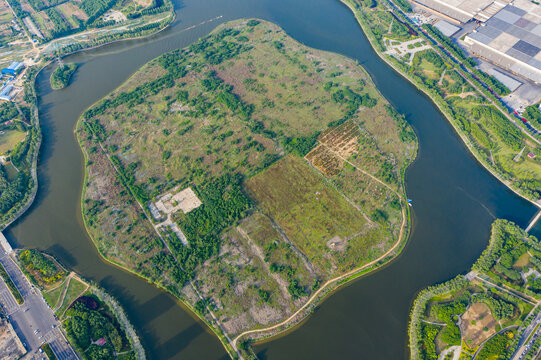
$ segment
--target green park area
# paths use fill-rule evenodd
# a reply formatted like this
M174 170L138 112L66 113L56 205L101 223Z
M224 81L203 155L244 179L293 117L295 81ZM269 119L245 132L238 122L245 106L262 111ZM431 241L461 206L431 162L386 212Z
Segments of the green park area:
M71 344L84 360L92 360L118 358L116 359L129 360L139 358L137 354L144 353L136 335L119 304L102 290L85 281L74 273L68 273L56 259L46 253L33 249L26 249L18 252L18 259L23 270L33 284L41 289L43 296L62 324ZM127 336L126 328L130 328L130 339Z
M226 333L232 336L247 330L280 322L299 309L324 282L386 257L405 239L408 229L403 173L416 154L417 143L412 129L378 92L367 73L355 62L340 55L311 49L295 41L275 25L257 20L242 20L223 25L189 47L171 52L150 61L118 88L84 112L78 124L77 134L86 157L86 174L83 209L87 229L100 253L107 259L156 283L178 297L212 325L213 319L207 312L212 311ZM150 211L163 196L190 187L202 205L186 210L171 212L168 224L158 225L165 219ZM196 284L200 297L193 292L189 282ZM172 222L180 229L173 231Z
M417 46L427 42L425 35L408 27L406 21L399 16L391 16L386 1L343 0L353 11L372 45L382 58L415 84L419 88L428 94L453 125L466 145L480 162L507 185L534 202L541 198L541 148L538 143L526 135L521 121L517 121L499 104L499 100L479 83L478 79L500 95L507 95L510 91L493 77L477 69L475 60L466 56L464 52L450 39L429 24L423 25L424 30L440 44L472 73L466 75L455 62L443 57L442 52L431 47L421 49ZM532 106L526 115L535 124L539 117L539 111L535 112ZM393 1L405 11L412 9L406 1ZM407 41L412 41L406 48L406 52L400 45ZM536 156L526 156L530 153Z
M527 234L513 223L503 220L497 220L493 223L490 244L473 266L471 273L421 291L416 300L411 314L410 331L410 347L413 359L437 359L445 355L460 354L460 358L469 359L475 355L475 359L509 359L518 348L522 332L528 327L539 311L537 304L541 297L539 286L541 279L539 268L541 261L541 244L538 239ZM541 343L536 340L523 359L531 359Z

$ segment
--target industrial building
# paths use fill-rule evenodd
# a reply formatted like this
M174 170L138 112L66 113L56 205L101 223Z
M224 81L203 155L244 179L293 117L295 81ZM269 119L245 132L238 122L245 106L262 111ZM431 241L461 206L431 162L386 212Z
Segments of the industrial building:
M473 53L505 69L537 83L541 83L541 6L526 0L516 0L511 4L506 6L475 31L466 36L465 41Z
M482 22L484 22L488 20L495 14L511 2L511 0L414 0L412 2L425 8L427 8L443 16L447 19L459 23L466 23L473 19Z
M13 90L13 86L9 85L8 85L0 89L0 99L2 100L11 101L13 97L13 95L11 94Z
M22 63L16 62L12 62L8 67L1 70L1 73L5 75L10 75L14 76L22 69L24 65Z

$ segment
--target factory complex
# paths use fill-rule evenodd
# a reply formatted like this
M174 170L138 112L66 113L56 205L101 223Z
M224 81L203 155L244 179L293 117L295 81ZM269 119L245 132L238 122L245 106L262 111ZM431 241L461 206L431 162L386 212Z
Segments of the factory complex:
M454 33L459 26L476 22L476 27L463 38L464 44L471 53L492 63L504 70L537 84L541 84L541 5L528 0L417 0L412 3L436 13L450 23L440 22L437 27L445 34L449 36Z

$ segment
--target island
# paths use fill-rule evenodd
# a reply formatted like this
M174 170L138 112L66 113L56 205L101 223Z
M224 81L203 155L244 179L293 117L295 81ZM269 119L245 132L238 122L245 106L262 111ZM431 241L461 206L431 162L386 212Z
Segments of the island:
M51 87L55 90L59 90L64 88L68 86L72 76L75 72L77 68L77 65L73 63L66 64L62 63L57 66L55 70L51 73L50 80Z
M228 22L187 48L167 53L149 62L114 91L85 111L79 120L76 132L85 157L86 171L81 205L86 228L100 254L107 260L146 279L177 297L215 331L232 357L250 356L250 342L280 333L303 320L324 297L339 286L388 262L403 249L410 229L408 201L404 189L404 171L417 154L416 136L405 120L379 93L367 73L354 61L340 55L308 48L292 39L274 24L253 19Z
M411 359L524 359L528 360L537 358L541 344L539 333L541 318L539 303L541 299L541 242L511 222L499 219L493 223L490 242L468 274L459 276L445 283L427 288L419 293L412 310L409 330Z

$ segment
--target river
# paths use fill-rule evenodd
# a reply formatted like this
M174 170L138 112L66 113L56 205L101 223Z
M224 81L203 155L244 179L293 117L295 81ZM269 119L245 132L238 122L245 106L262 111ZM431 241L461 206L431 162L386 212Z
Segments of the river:
M410 306L417 292L423 288L466 272L488 242L490 225L495 218L507 218L524 227L536 212L534 206L515 195L483 169L467 151L446 120L426 97L381 61L373 51L350 11L337 0L176 0L177 18L170 28L150 38L116 43L66 58L80 65L72 84L62 91L51 91L48 81L51 65L38 76L39 108L44 138L38 170L40 187L35 203L27 213L5 232L14 246L42 248L54 254L71 269L98 283L120 301L137 330L150 359L226 359L227 355L216 337L181 307L175 299L144 281L103 261L97 253L83 227L80 211L80 200L83 177L83 159L73 132L77 118L83 110L119 85L143 64L167 51L184 47L211 31L219 23L243 17L258 17L277 23L296 39L309 46L340 53L356 59L366 68L383 94L411 123L419 137L420 147L418 158L408 169L406 179L408 197L413 200L413 230L407 247L395 261L377 272L355 281L328 298L303 325L286 336L255 347L260 359L407 359L407 325ZM211 22L201 23L219 16L223 17ZM538 225L533 231L541 232Z

